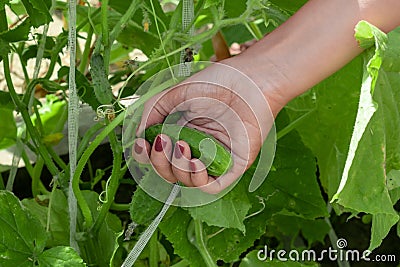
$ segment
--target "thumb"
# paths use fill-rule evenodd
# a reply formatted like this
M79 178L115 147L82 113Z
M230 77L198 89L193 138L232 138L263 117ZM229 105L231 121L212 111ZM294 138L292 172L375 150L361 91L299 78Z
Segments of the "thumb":
M145 129L150 126L158 123L162 123L168 115L177 111L181 111L185 109L186 86L179 85L177 86L162 92L156 95L151 98L144 104L144 108L140 123L137 130L137 136L140 136Z

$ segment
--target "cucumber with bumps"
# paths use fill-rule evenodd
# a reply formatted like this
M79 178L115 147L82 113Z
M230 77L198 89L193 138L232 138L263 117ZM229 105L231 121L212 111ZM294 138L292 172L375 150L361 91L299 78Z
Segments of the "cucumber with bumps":
M206 166L208 174L214 176L220 176L225 173L231 168L233 161L230 153L223 145L212 136L198 130L188 127L171 124L157 124L149 127L145 130L145 139L152 144L158 134L162 133L169 136L173 142L177 142L179 140L185 141L189 145L193 157L199 158Z

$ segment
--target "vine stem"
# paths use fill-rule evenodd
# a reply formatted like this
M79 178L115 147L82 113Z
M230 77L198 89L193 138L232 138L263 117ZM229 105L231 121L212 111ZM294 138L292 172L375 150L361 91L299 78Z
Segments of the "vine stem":
M99 232L101 226L104 221L107 214L115 198L115 195L119 186L120 173L121 169L122 157L122 146L118 141L116 136L115 131L111 131L108 136L113 154L113 164L112 173L110 178L108 187L106 187L106 196L107 201L102 205L99 213L93 225L92 231L95 233Z
M43 159L51 174L55 177L59 172L57 166L55 165L40 138L40 136L37 130L33 125L29 114L25 104L20 100L16 92L12 82L10 70L9 65L9 61L8 57L3 57L3 64L4 74L7 86L9 90L10 95L15 105L21 114L25 123L27 130L31 137L35 147L40 155Z
M111 47L109 36L108 27L108 0L102 0L101 3L101 8L102 28L102 40L104 48L104 65L106 72L107 76L109 72L109 63L110 59Z
M200 253L204 261L208 267L215 267L217 266L208 251L204 240L203 231L203 223L202 221L198 219L194 219L194 223L196 240L198 250Z

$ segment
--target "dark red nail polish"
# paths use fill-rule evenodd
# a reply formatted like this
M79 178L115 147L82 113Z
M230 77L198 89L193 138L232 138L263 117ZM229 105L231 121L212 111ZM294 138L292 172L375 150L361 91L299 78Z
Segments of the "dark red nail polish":
M134 151L138 154L139 154L143 151L143 147L139 146L136 142L134 145Z
M182 157L184 150L184 146L178 143L175 145L174 152L175 158L180 159Z
M196 171L196 166L194 162L192 161L190 161L189 164L190 169L192 173L195 173Z
M162 136L157 136L155 142L155 151L160 152L163 150L166 144L166 140L165 142L161 137Z

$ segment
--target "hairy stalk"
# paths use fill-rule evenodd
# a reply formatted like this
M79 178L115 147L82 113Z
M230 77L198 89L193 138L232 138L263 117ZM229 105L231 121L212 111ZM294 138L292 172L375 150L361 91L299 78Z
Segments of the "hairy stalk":
M111 176L109 181L109 185L106 188L107 201L102 205L99 213L94 223L92 230L95 234L98 232L101 226L104 221L107 214L115 198L115 195L119 186L120 173L121 169L122 157L122 146L118 141L116 136L115 131L111 131L109 135L108 134L111 148L113 153L113 167Z
M194 223L196 240L197 247L207 267L215 267L217 266L208 251L204 240L203 232L202 221L197 219L194 219Z

